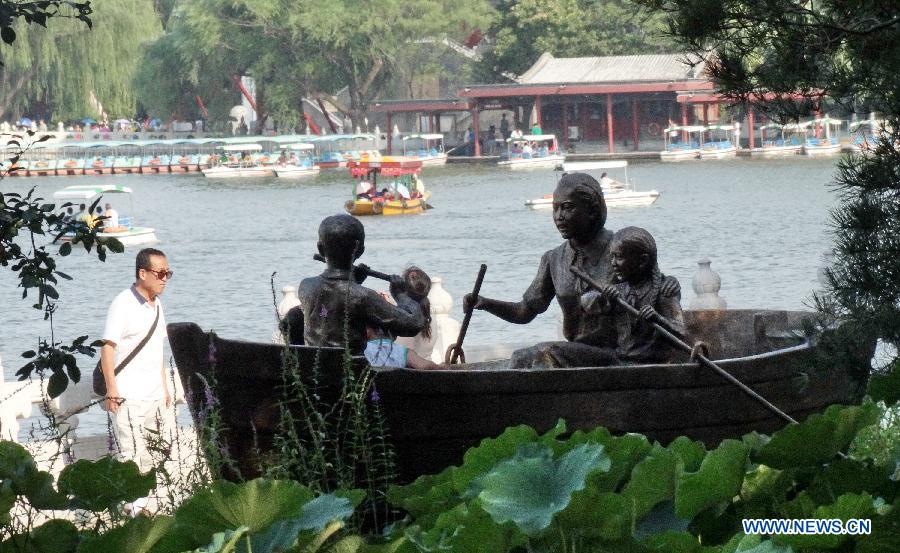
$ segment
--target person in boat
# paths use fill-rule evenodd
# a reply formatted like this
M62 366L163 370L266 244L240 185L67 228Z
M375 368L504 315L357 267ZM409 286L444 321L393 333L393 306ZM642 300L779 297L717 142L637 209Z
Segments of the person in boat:
M676 350L650 323L655 322L673 334L683 339L685 334L685 328L679 293L672 295L663 295L663 285L667 279L673 279L662 274L657 264L657 248L654 238L647 230L637 227L627 227L615 233L610 248L610 253L615 283L605 286L602 291L591 290L581 296L582 308L587 312L611 313L616 327L617 344L615 352L617 364L665 363L674 361ZM632 315L617 302L620 298L639 311L639 317Z
M341 214L325 218L319 226L318 251L326 260L327 268L321 275L304 279L297 288L303 316L303 336L305 345L320 346L349 347L351 354L363 354L368 338L366 327L378 328L397 336L413 336L419 333L426 323L419 303L410 297L404 279L398 275L391 276L390 292L397 305L391 305L374 290L361 286L365 273L353 267L353 262L364 253L365 230L361 222L349 215Z
M118 212L114 209L110 203L105 203L106 216L107 218L104 225L106 227L109 229L114 229L119 227L119 216Z
M68 224L75 220L75 217L73 208L71 206L67 208L65 212L62 216L62 223Z
M430 303L427 296L431 288L431 279L423 270L415 266L410 266L401 275L407 285L409 296L418 303L425 321L422 331L414 337L403 337L393 338L381 329L368 327L367 331L369 338L365 352L368 361L374 367L395 367L427 370L445 368L446 366L432 362L424 353L420 355L417 349L431 350L431 326ZM388 294L381 293L387 302L394 303Z
M610 247L614 233L605 228L607 211L601 187L595 178L585 173L566 173L561 178L553 195L553 220L565 242L542 255L537 274L519 302L510 302L466 294L463 307L483 310L513 324L528 324L539 314L545 312L555 297L563 313L563 331L566 341L545 342L515 351L510 359L510 368L541 368L607 365L616 361L614 353L617 343L616 329L612 313L586 312L581 305L581 296L589 290L588 286L571 272L571 267L578 267L602 284L613 284L613 274ZM676 279L665 279L661 291L666 297L681 293Z
M362 177L359 182L356 189L357 197L359 199L371 199L374 197L376 189L375 185L370 181Z

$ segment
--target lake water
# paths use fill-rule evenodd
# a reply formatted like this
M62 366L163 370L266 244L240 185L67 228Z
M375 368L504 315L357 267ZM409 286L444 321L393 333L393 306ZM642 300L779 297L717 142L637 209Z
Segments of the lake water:
M133 188L139 222L154 227L175 274L163 296L168 322L193 321L226 337L269 341L276 321L269 278L274 271L279 300L281 287L322 271L323 266L312 259L321 218L341 211L354 186L345 170L330 170L307 180L266 179L212 180L197 174L88 177L8 178L0 182L0 191L24 192L34 185L45 199L64 186L97 182L124 184ZM656 189L662 194L654 205L644 208L610 209L607 226L613 230L632 225L646 228L657 238L660 268L681 281L685 308L694 296L690 283L699 259L709 257L723 280L721 294L732 308L802 309L818 284L817 272L830 245L829 212L837 198L831 187L836 161L797 157L781 160L696 161L673 164L634 162L628 172L640 189ZM423 175L435 208L422 215L387 218L363 218L367 235L364 262L382 272L398 272L412 262L441 278L454 300L453 316L461 320L461 297L472 288L480 262L489 265L481 294L499 299L518 300L533 278L542 252L561 243L549 211L526 210L523 201L553 192L558 173L548 169L524 171L501 170L493 166L451 165L426 169ZM56 340L70 341L81 334L100 337L107 307L113 297L133 281L134 248L121 255L111 254L104 264L82 250L59 260L59 269L75 278L58 286L62 296L55 317ZM0 269L0 356L7 381L24 362L19 353L36 347L38 336L49 336L49 326L22 296L12 272ZM469 345L499 342L533 342L556 338L559 313L556 304L529 325L512 325L478 311L473 318L466 340ZM386 283L368 280L369 287L386 288ZM118 204L120 215L128 212L127 205Z

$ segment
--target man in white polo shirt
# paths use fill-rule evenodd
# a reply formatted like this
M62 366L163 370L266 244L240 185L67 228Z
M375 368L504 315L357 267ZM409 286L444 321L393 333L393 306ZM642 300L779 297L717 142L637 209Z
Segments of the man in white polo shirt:
M101 351L101 368L107 388L107 396L103 408L112 414L114 431L119 459L135 461L142 472L150 471L154 465L148 446L154 439L159 443L169 442L169 431L174 428L174 414L170 408L172 403L163 360L163 343L167 336L165 319L159 297L173 274L164 253L157 249L145 248L137 254L135 268L135 284L117 295L108 309ZM126 506L126 510L138 515L145 507L146 497ZM115 369L149 336L143 346L133 358L115 375Z

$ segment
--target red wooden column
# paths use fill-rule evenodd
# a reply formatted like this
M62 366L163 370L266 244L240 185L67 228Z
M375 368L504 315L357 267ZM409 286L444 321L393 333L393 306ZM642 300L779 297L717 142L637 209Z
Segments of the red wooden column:
M480 135L479 114L479 108L477 102L475 106L472 110L472 118L473 122L472 126L474 134L474 157L481 157L481 151L479 139Z
M754 114L752 108L748 112L747 119L748 121L748 125L747 129L748 133L748 144L751 151L755 146L755 139L754 118Z
M640 127L639 112L638 98L635 96L632 101L632 128L633 150L637 151L639 148L639 131Z
M612 94L607 93L607 97L606 108L607 116L607 124L608 152L613 154L614 150L614 135L612 105Z
M589 117L590 103L584 99L579 105L580 133L580 137L582 141L586 140L587 131L589 122L590 121Z
M543 131L542 116L542 96L536 96L535 99L534 106L536 113L537 123Z
M392 152L392 139L393 133L392 116L392 112L387 112L386 117L386 128L387 139L386 152L389 156Z
M688 126L688 108L687 103L683 103L681 109L682 121L681 126ZM688 139L688 135L687 131L682 131L682 141L687 143Z
M435 126L434 125L435 132L440 133L441 131L441 127L440 122L441 114L437 112L434 116Z
M705 102L703 104L703 112L704 126L708 126L709 124L709 104Z
M569 148L569 131L568 133L569 119L568 115L569 109L569 103L565 101L562 105L562 119L563 145L566 150L570 149Z

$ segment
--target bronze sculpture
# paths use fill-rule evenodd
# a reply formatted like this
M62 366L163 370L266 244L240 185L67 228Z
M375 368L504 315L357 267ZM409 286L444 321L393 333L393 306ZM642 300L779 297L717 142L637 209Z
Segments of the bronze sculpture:
M594 366L608 365L616 362L615 352L617 337L612 313L584 310L580 297L590 289L587 285L571 273L570 267L577 267L602 284L613 284L613 272L609 247L614 233L605 228L607 210L600 184L591 176L584 173L569 173L562 176L553 194L553 213L554 223L565 241L559 246L544 253L534 280L525 292L521 301L509 302L469 294L464 298L465 305L486 311L514 324L526 324L545 311L556 297L563 314L563 334L567 341L544 342L514 352L510 361L510 368L524 368ZM680 291L677 280L667 279L663 284L662 293L670 297Z
M362 354L366 345L366 327L380 328L396 336L413 336L420 332L425 324L425 318L418 302L410 297L405 279L393 274L390 280L390 291L397 305L392 305L373 290L360 286L366 271L355 270L353 262L363 254L365 235L363 225L355 218L342 214L325 218L319 226L318 252L325 258L327 267L321 275L304 279L298 287L298 297L301 303L304 344L313 346L349 347L351 354Z

